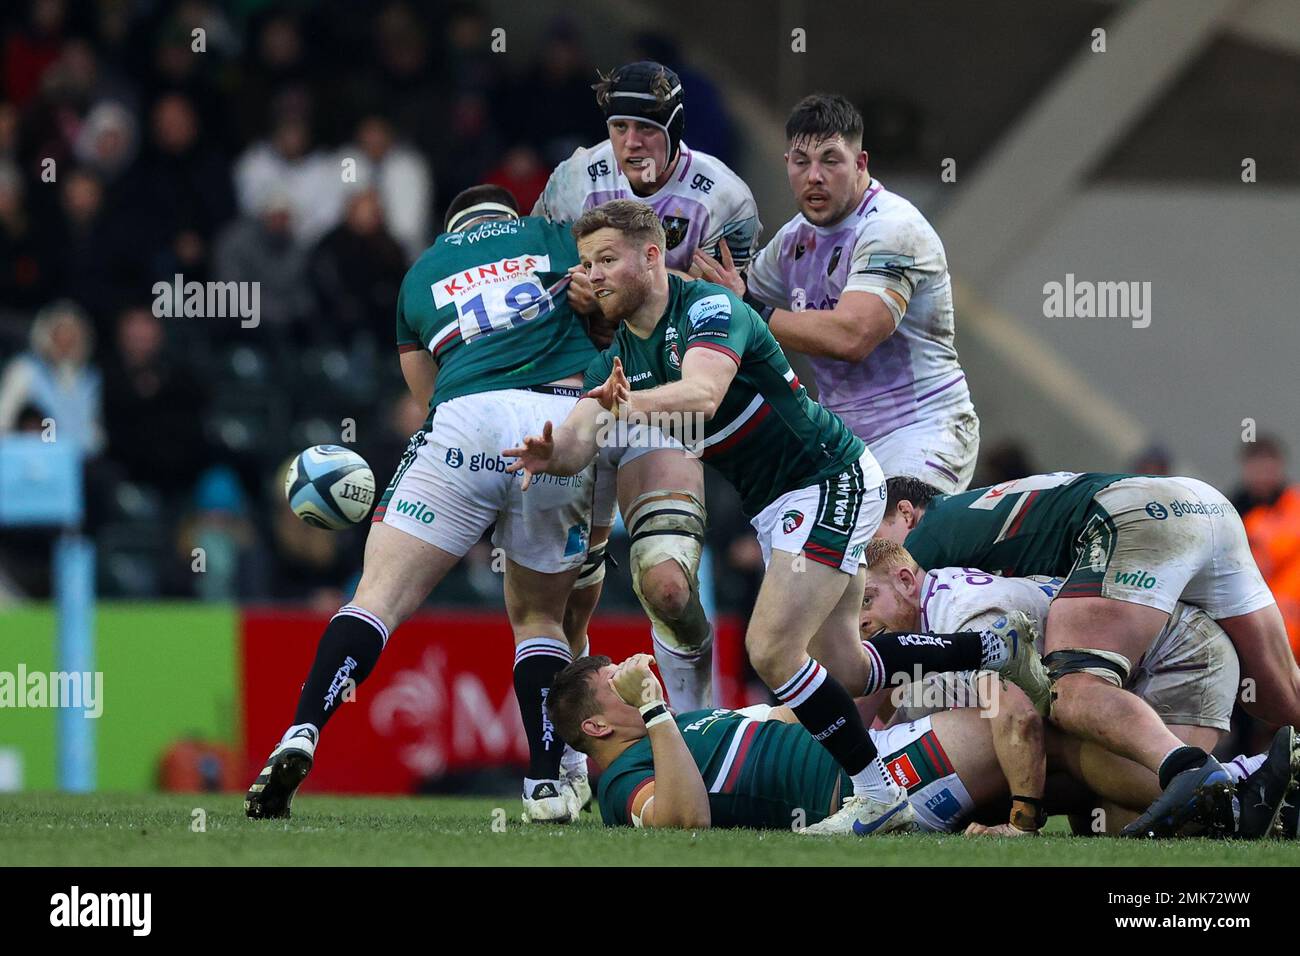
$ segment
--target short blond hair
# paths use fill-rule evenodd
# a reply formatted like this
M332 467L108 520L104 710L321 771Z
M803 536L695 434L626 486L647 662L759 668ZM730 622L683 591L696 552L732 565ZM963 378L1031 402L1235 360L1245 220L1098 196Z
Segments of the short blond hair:
M867 544L864 554L864 561L870 573L881 572L889 572L902 568L907 568L916 572L922 570L904 546L884 538L875 538Z
M662 251L666 246L666 238L662 223L652 208L644 203L629 199L613 199L584 212L573 224L571 230L576 241L604 228L614 229L635 244L642 245L649 243L657 245Z

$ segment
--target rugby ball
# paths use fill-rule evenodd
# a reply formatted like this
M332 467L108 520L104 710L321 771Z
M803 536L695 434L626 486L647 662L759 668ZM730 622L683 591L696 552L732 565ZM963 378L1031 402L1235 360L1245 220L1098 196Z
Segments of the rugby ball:
M371 510L375 497L375 479L369 464L352 450L336 445L315 445L303 451L291 462L285 477L285 494L291 509L301 520L314 527L332 530L341 530L364 520Z

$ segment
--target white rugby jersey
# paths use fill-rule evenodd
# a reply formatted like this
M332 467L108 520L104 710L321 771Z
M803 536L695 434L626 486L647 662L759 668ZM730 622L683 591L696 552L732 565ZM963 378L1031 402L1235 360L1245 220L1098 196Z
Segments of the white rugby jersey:
M922 585L920 631L934 633L952 633L960 631L976 631L991 627L997 619L1013 611L1020 611L1028 615L1035 628L1039 653L1045 653L1043 645L1049 605L1064 582L1064 578L1041 576L1003 578L970 568L946 568L927 572ZM1140 660L1131 662L1129 684L1133 683L1140 668L1149 670L1160 667L1177 651L1183 639L1202 640L1188 630L1190 615L1196 610L1191 606L1178 601L1169 620Z
M863 199L854 211L835 226L817 227L799 213L778 231L749 265L747 289L756 298L773 307L795 311L833 309L844 292L861 291L876 293L891 310L897 330L860 363L809 355L818 388L819 403L837 413L867 443L919 420L942 419L971 409L968 387L955 349L952 293L945 252L936 231L912 204L873 178ZM907 304L902 308L891 292Z
M721 161L705 152L693 151L682 141L678 162L671 178L652 195L644 197L635 194L617 162L611 142L607 140L591 148L580 148L556 167L531 213L558 222L572 222L588 209L614 199L633 199L650 205L662 221L667 239L666 265L683 272L689 270L694 252L698 247L717 257L719 241L725 237L737 266L750 262L761 230L754 197L746 184Z

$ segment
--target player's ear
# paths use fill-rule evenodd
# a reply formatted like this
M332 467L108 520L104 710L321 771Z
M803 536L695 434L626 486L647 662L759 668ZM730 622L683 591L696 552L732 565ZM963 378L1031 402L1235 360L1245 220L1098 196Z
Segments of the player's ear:
M654 266L662 257L662 250L654 243L647 243L644 248L644 255L647 266Z
M859 149L855 161L856 167L859 172L863 172L867 169L869 157L868 152L864 149Z
M613 727L607 722L603 716L598 714L588 718L582 722L581 729L586 736L596 739L602 739L613 733Z

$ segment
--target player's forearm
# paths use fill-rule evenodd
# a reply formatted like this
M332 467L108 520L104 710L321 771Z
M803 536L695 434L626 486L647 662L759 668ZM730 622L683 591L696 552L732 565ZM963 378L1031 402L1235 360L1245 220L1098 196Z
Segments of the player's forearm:
M873 334L864 328L860 318L837 309L793 311L777 309L770 314L768 326L782 347L813 356L825 357L843 361L863 361L887 337Z
M547 473L559 476L571 476L583 470L596 456L598 449L594 430L567 423L555 429L553 433L554 448L546 469Z
M708 381L685 377L680 380L650 389L633 392L628 412L646 415L661 413L701 414L710 419L716 412L725 391L721 391Z
M1027 698L1015 688L998 688L995 706L985 709L990 718L995 754L1013 795L1041 798L1044 792L1046 772L1046 753L1043 721Z
M712 824L707 790L699 770L674 720L665 720L648 729L655 772L654 804L651 825L655 827L698 829L707 828Z

